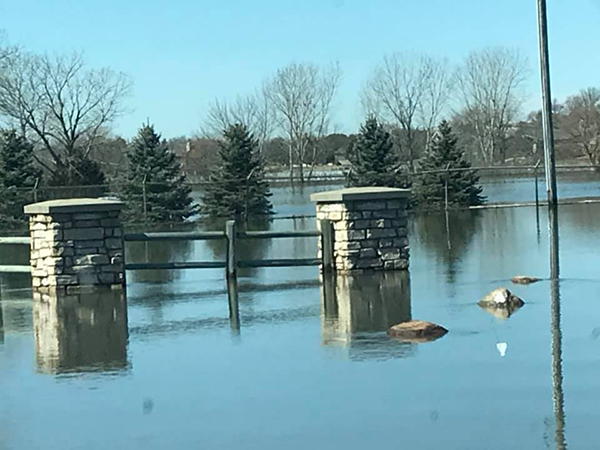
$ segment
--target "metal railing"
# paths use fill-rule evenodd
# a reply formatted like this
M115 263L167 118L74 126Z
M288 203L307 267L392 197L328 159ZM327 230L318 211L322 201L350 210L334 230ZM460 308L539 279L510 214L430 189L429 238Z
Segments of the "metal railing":
M168 262L148 263L126 263L125 270L145 270L204 269L225 268L227 277L236 276L238 268L281 267L316 266L323 265L325 271L333 268L333 251L332 234L316 230L312 231L237 231L237 225L235 221L227 221L225 231L193 232L134 233L126 233L123 239L127 242L176 241L183 240L225 240L227 244L226 259L219 261ZM323 239L322 248L330 250L322 252L323 258L278 259L238 260L236 240L255 239L308 238L317 237ZM321 230L332 229L331 221L321 221Z
M185 232L124 233L124 242L137 242L211 240L225 240L227 245L226 260L208 261L156 262L148 263L125 263L125 270L167 270L190 269L226 269L227 278L236 277L238 268L283 267L316 266L323 266L323 270L327 272L333 270L334 265L333 252L333 230L331 220L320 220L320 230L308 231L237 231L236 221L231 220L226 223L225 231ZM273 259L238 260L236 240L256 239L306 238L316 237L321 238L322 258ZM5 265L0 267L0 273L30 273L30 266ZM0 239L0 244L30 245L30 237L7 237Z

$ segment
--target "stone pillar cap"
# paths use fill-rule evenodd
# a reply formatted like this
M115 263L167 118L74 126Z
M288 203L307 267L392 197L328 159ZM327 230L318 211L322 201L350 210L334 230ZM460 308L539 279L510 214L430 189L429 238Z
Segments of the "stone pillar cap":
M348 188L311 194L310 201L319 203L324 202L343 202L352 201L375 200L403 199L410 197L410 189L406 189L383 187L355 187L351 188Z
M123 203L117 199L103 198L76 198L74 199L64 199L47 201L30 204L24 207L24 212L26 215L49 214L80 213L114 211L121 211Z

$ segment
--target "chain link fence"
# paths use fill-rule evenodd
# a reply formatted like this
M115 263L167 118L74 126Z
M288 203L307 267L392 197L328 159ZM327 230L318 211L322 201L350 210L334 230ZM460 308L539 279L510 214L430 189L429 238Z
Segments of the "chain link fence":
M453 173L462 171L477 170L488 202L482 208L498 207L525 206L538 201L543 204L545 200L545 179L543 166L538 165L531 166L474 167L470 168L427 171L400 174L400 184L413 187L423 175L439 174L441 180ZM266 176L273 195L271 199L276 211L274 215L262 217L262 219L277 220L307 219L316 217L309 199L311 193L331 189L341 188L347 185L347 171L338 170L328 174L319 174L302 183L297 179L281 176ZM600 199L600 166L565 165L557 167L559 186L559 198L563 201ZM30 189L18 189L27 203L31 203L57 199L93 197L119 198L119 188L116 184L58 187L56 186L36 186ZM147 205L157 193L164 190L164 184L141 182L137 193L129 192L129 197L141 205L142 211L147 211ZM200 204L203 191L212 181L204 180L188 184L192 190L192 196L195 202ZM192 222L206 220L207 216L201 213L191 218ZM163 224L166 228L182 225L174 222ZM141 224L145 223L143 212L136 222ZM237 180L243 186L248 180Z

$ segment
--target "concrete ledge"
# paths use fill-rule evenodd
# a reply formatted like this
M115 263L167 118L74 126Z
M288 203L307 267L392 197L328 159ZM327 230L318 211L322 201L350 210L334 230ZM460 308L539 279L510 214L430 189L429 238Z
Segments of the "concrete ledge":
M53 200L26 205L23 212L27 215L46 214L81 213L113 211L121 211L123 204L118 200L114 200L95 198L80 198L74 199Z
M319 203L332 202L343 202L354 201L375 200L402 199L409 198L411 190L407 189L380 187L356 187L311 194L311 201Z

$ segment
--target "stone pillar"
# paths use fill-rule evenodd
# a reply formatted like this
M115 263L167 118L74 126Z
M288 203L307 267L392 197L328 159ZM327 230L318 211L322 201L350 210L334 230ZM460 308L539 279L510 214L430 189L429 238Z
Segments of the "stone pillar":
M345 272L391 270L405 270L409 268L408 215L407 210L410 190L404 189L373 187L351 188L312 194L311 199L316 205L318 225L320 220L325 219L332 221L334 228L334 256L336 272ZM321 242L319 242L319 254L321 254Z
M38 292L63 292L76 291L86 287L101 287L122 288L125 283L125 276L123 254L124 248L122 224L119 218L122 205L120 201L84 198L80 199L55 200L27 205L24 210L30 218L32 286Z

